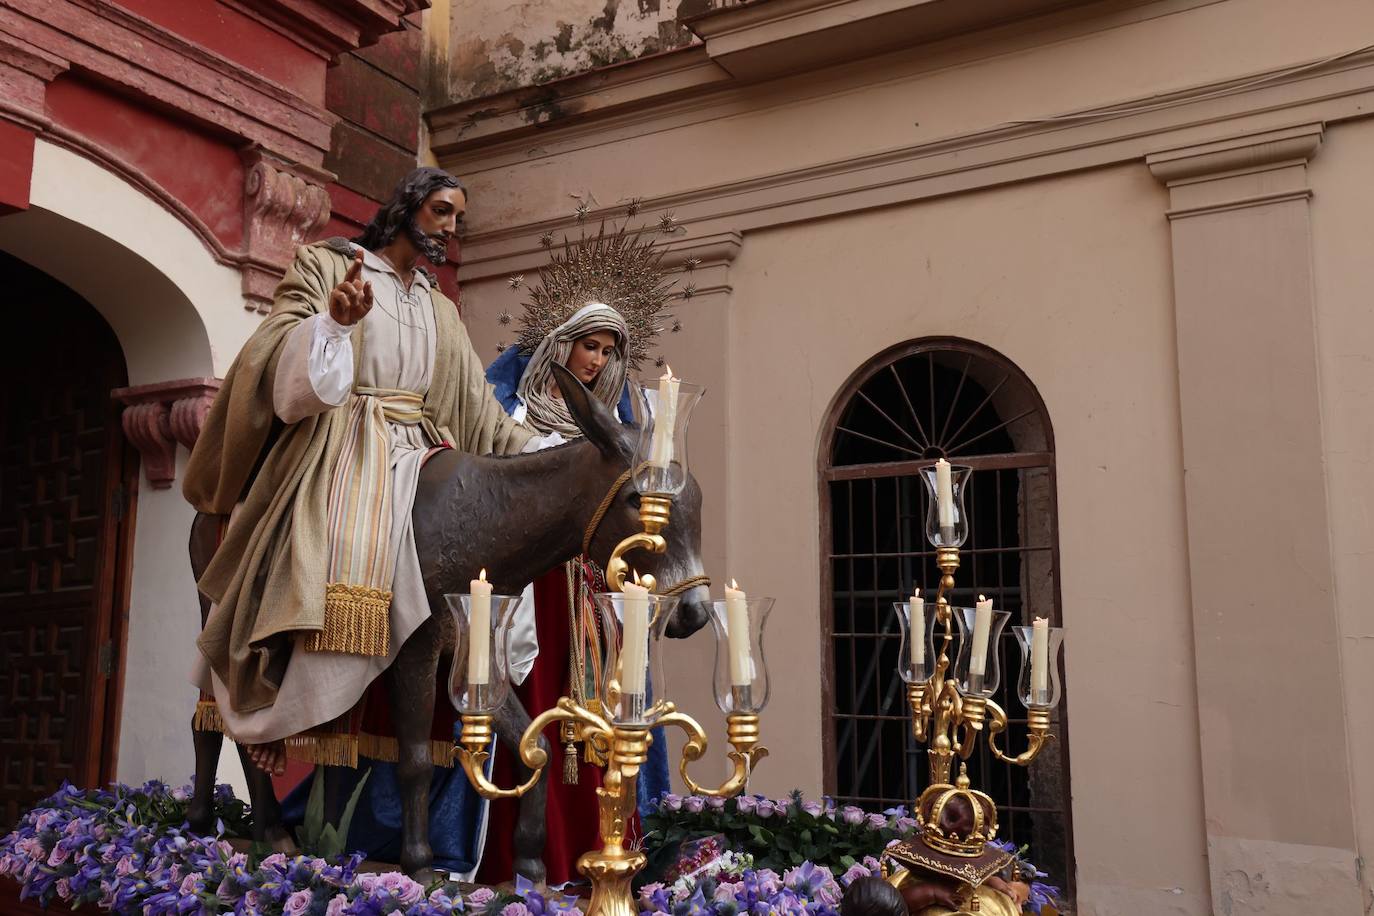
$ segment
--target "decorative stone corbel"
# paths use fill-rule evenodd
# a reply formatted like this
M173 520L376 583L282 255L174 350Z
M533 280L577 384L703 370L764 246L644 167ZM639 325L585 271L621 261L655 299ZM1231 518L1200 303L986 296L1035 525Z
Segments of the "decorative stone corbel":
M156 489L169 489L175 480L177 443L191 449L198 437L215 396L221 385L221 380L213 378L192 378L117 389L112 392L112 397L127 406L121 417L125 434L141 455L145 474L150 484Z
M270 310L273 291L290 263L296 248L317 235L327 222L331 211L331 200L325 187L334 177L330 172L280 160L258 146L245 152L244 227L244 258L241 268L243 293L246 307L264 314Z

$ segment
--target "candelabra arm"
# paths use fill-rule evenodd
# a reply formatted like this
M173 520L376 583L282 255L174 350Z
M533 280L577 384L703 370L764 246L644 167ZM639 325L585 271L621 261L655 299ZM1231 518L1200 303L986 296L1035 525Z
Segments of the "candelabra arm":
M665 539L661 535L642 532L626 537L616 546L606 567L607 583L613 591L622 591L630 567L623 557L627 553L636 548L642 548L652 553L663 554L667 547ZM640 583L653 592L656 585L652 576L645 574L640 577Z
M605 719L564 697L557 705L536 717L522 735L519 745L521 761L533 772L527 781L513 788L502 788L491 782L485 774L485 764L490 755L487 749L493 738L492 715L463 715L457 756L466 775L482 797L493 800L521 797L536 785L548 761L548 754L539 744L539 737L547 726L556 722L569 721L577 723L590 740L600 739L603 743L612 731Z
M692 717L671 709L657 721L661 725L675 725L683 729L688 739L683 749L680 773L686 785L693 794L721 798L733 797L744 789L754 766L769 753L766 747L759 744L758 714L732 713L727 718L727 739L734 749L726 754L733 764L732 774L717 788L704 787L695 782L688 773L689 764L701 758L707 749L707 737L701 726Z
M1028 748L1017 756L1007 756L998 745L998 735L1007 728L1007 718L1005 712L994 702L988 701L989 720L986 725L989 749L997 759L1010 764L1026 767L1035 759L1044 747L1054 736L1049 733L1050 711L1049 707L1031 707L1028 711Z
M913 737L919 743L925 743L929 730L931 708L926 699L930 686L928 682L916 682L908 685L908 700L911 711Z

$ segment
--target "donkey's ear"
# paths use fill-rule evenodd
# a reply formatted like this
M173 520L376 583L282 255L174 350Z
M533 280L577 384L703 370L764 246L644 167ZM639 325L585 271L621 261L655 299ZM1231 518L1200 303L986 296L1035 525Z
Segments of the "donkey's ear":
M563 365L554 362L551 368L555 382L558 386L570 415L585 437L599 449L603 455L609 458L624 458L620 424L605 405L591 394L587 387L570 371Z

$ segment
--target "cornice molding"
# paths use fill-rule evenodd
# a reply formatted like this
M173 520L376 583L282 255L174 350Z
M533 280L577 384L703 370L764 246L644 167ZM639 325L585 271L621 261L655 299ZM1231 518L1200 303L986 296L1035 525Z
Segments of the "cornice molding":
M1281 130L1257 132L1151 154L1146 157L1146 162L1154 177L1172 186L1197 180L1212 180L1237 174L1283 167L1297 163L1304 163L1314 155L1320 146L1324 132L1321 123L1296 126Z
M1312 123L1279 130L1246 133L1207 143L1197 144L1152 154L1146 157L1146 163L1153 175L1169 188L1171 204L1167 214L1170 220L1309 199L1312 195L1307 178L1306 164L1321 146L1324 130L1322 123Z
M689 19L686 24L704 42L708 56L735 77L748 80L765 79L804 68L814 68L946 38L1084 4L1088 0L824 0L769 0L721 7Z
M271 25L303 46L331 61L344 53L373 44L385 34L400 29L402 18L430 7L432 0L222 0L227 4Z
M1190 168L1170 158L1170 151L1202 149L1238 136L1274 133L1272 155L1297 155L1310 140L1310 127L1374 115L1374 52L1366 51L1109 105L1065 113L1033 122L997 126L911 146L683 191L642 201L643 211L668 210L692 238L780 225L1032 179L1048 175L1143 161L1154 155L1161 170ZM518 260L535 249L543 232L568 232L572 220L560 218L507 226L469 235L464 242L464 277L487 275L484 261ZM470 150L460 161L471 169L484 167L479 154ZM587 214L588 222L616 217L613 207ZM1213 161L1249 155L1217 148Z
M0 32L42 47L51 58L96 74L126 91L158 101L203 122L246 138L284 158L319 167L330 144L332 127L338 118L322 107L307 102L284 87L116 5L95 0L2 0L3 4L18 12L24 20L0 25Z

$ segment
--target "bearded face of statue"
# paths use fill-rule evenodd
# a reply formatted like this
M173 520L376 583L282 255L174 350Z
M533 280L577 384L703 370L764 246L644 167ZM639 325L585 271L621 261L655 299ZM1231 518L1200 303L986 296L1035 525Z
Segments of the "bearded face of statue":
M442 187L429 194L406 223L407 236L418 251L436 266L442 265L447 259L448 242L454 237L466 211L466 196L462 189Z

